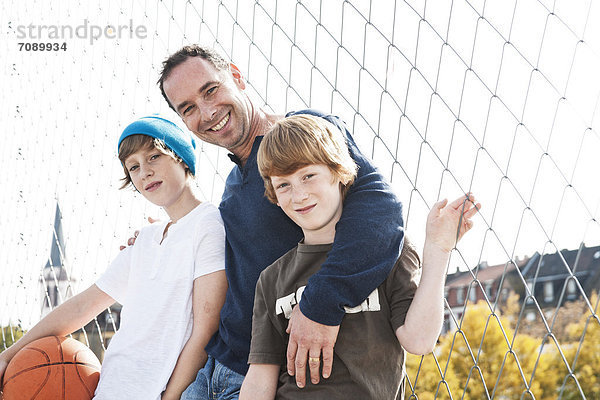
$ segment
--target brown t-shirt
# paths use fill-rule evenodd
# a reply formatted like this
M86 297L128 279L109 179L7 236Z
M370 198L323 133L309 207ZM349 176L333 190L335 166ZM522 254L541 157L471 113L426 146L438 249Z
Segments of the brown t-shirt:
M319 270L332 245L311 245L301 244L287 253L262 272L257 284L255 297L249 363L281 365L276 399L325 399L329 400L370 399L378 400L403 398L404 384L404 352L395 335L395 329L404 324L405 318L418 284L420 260L413 246L406 239L401 255L386 280L359 306L346 310L334 349L333 375L314 386L307 378L306 388L300 389L296 386L294 377L288 376L286 368L286 352L289 336L285 333L292 307L299 302L302 292L310 277Z

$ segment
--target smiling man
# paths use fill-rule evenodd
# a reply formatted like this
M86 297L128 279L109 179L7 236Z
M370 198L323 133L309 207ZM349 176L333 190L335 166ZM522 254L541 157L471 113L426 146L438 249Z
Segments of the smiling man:
M165 62L165 68L160 82L163 95L170 105L180 116L190 131L203 141L228 149L243 162L248 158L256 136L263 135L272 123L282 117L269 115L255 108L244 92L245 83L240 72L236 66L225 62L212 64L211 60L199 56L189 58L168 70L168 61Z
M226 300L221 312L219 329L206 348L209 358L204 368L200 370L194 383L184 393L181 399L205 399L209 393L217 394L217 399L236 399L248 365L255 286L261 271L299 243L302 236L302 230L264 196L264 184L257 167L256 155L263 137L274 123L283 117L266 113L254 105L244 91L246 85L242 75L236 66L227 62L213 50L193 45L184 47L166 60L158 83L165 99L199 139L230 150L230 159L236 164L228 176L220 207L226 230L226 270L229 283ZM401 204L371 162L361 154L348 131L337 117L312 110L296 112L325 118L344 132L350 154L359 167L357 178L347 193L344 209L336 226L336 238L319 272L312 276L291 316L288 329L290 337L287 355L288 373L295 376L299 387L305 387L308 356L322 358L322 377L330 377L333 360L333 349L345 308L358 306L386 279L400 253L403 241L403 225ZM319 382L319 367L311 366L311 383Z

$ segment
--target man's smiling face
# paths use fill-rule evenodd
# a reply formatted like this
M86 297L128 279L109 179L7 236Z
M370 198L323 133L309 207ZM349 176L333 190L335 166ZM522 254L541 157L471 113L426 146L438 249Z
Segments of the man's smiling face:
M209 62L199 57L191 57L173 69L164 82L163 88L167 97L190 131L203 141L225 148L235 153L235 149L244 144L249 134L251 109L244 94L245 84L238 70L234 66L229 70L218 70Z

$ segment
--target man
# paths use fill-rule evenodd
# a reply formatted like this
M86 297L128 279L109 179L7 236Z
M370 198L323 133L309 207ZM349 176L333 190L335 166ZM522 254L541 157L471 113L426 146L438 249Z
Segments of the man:
M251 336L251 325L255 286L261 271L296 245L302 237L302 231L275 205L270 203L264 195L264 187L256 163L256 153L262 139L273 123L284 117L268 114L256 107L244 92L245 82L237 66L228 63L214 51L194 45L184 47L164 62L159 84L163 96L191 131L202 140L225 148L231 152L230 158L236 163L227 180L220 208L226 231L226 269L229 287L221 315L219 330L206 347L210 359L181 398L203 398L208 392L221 393L219 399L237 398L243 377L248 369L247 361ZM295 376L299 387L305 386L307 359L309 363L311 383L318 383L320 362L322 356L322 376L327 379L331 372L334 346L345 306L353 307L363 302L372 291L384 281L399 255L403 240L403 226L401 205L381 176L357 148L352 138L337 117L308 110L301 112L320 116L335 124L346 133L350 153L360 167L358 177L348 193L343 213L337 226L336 240L321 270L311 278L289 321L288 372Z

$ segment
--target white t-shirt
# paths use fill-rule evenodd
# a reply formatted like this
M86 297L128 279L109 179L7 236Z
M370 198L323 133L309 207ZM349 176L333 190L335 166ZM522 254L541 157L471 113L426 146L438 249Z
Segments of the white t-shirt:
M120 252L104 274L97 280L96 286L123 305L120 328L111 340L104 357L100 379L94 399L98 400L131 399L149 400L160 399L160 394L165 389L180 353L191 334L193 322L192 305L193 280L200 276L224 269L225 232L218 208L209 203L202 203L192 211L169 227L167 237L161 242L167 222L153 224L142 229L137 238L135 245Z

